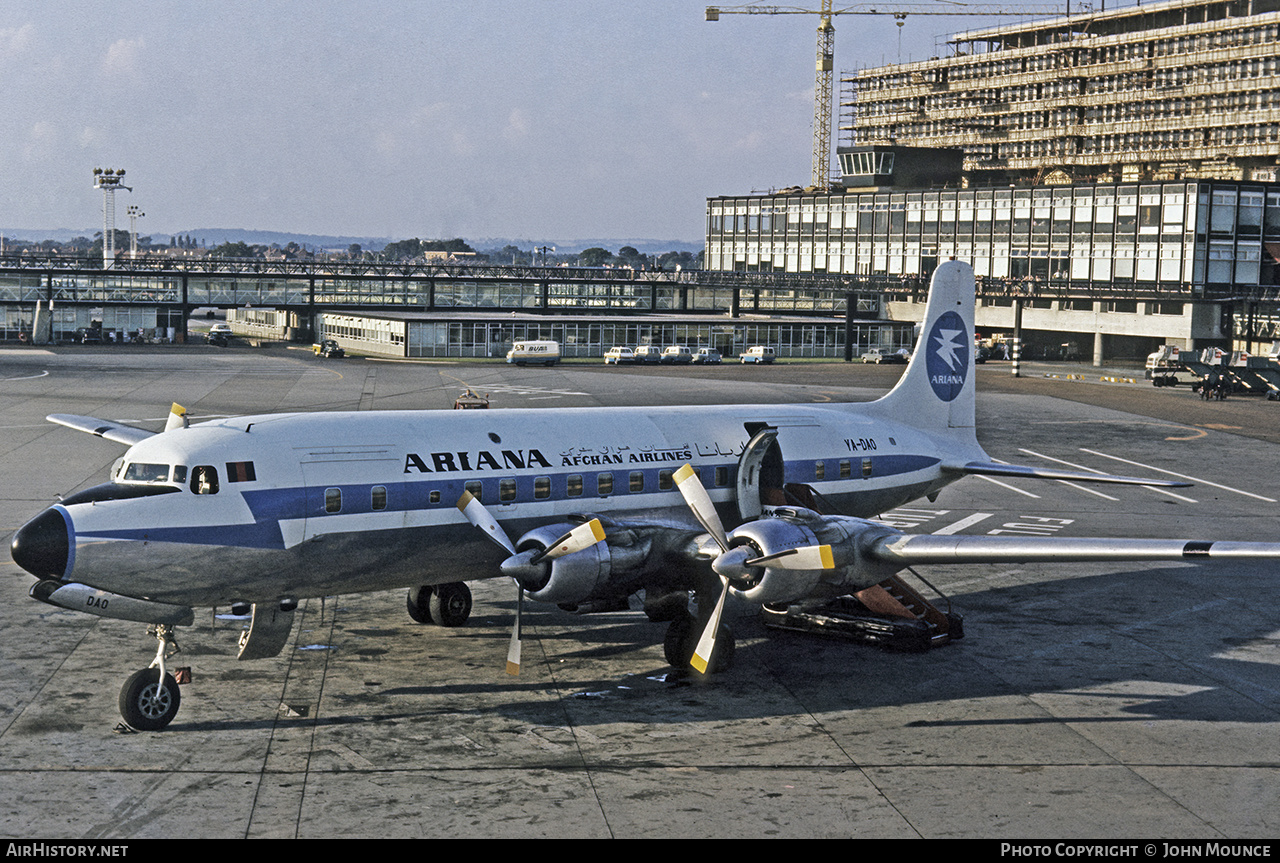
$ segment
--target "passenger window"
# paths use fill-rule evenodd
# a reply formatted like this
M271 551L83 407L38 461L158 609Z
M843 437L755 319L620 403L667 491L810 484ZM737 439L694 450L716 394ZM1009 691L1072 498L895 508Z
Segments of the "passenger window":
M862 476L865 478L872 476L872 458L864 458L862 461Z
M629 491L632 493L644 492L644 474L640 471L632 471L629 476Z
M429 502L432 504L439 504L441 500L441 492L438 490L432 490L429 494Z
M674 488L673 471L669 469L664 469L659 471L659 490L670 490Z
M200 494L216 494L218 490L218 476L215 466L198 466L194 469L190 487L193 493Z
M600 473L597 478L597 491L600 496L606 496L612 493L613 489L613 478L612 473Z
M510 502L515 500L517 495L517 482L513 477L499 480L499 502Z
M379 486L374 486L371 491L371 508L375 511L381 511L386 509L387 505L387 492L385 487Z
M325 511L328 513L336 513L341 511L342 505L342 497L340 488L329 488L325 490Z
M847 459L842 459L839 463L839 474L841 479L850 478L851 476L851 462Z
M817 461L815 464L815 480L823 480L825 473L825 462L821 461Z
M572 497L581 496L583 492L583 479L581 475L571 475L567 477L567 496Z
M717 466L714 470L714 482L717 487L721 487L728 484L728 468L724 466Z
M482 482L477 480L465 483L465 490L471 494L478 502L482 502Z
M534 481L534 499L545 499L550 497L551 491L551 481L549 477L544 476L542 477L536 477Z

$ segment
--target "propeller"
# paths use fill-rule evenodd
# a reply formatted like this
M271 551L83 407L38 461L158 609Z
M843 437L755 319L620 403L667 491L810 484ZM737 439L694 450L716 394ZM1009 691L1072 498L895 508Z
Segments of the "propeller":
M691 465L686 464L675 472L674 479L678 489L700 524L713 538L722 551L716 562L732 552L721 521L710 498ZM713 564L713 568L720 577L721 588L710 617L700 637L690 662L699 673L706 673L715 644L715 638L718 631L729 586L729 579Z
M730 546L721 521L709 496L691 465L686 464L673 474L678 489L699 522L720 547L721 553L712 563L712 568L720 578L721 588L708 622L702 632L691 660L691 666L701 673L706 673L714 647L731 579L744 579L751 568L767 565L788 570L817 570L834 568L834 556L830 545L801 546L765 555L751 557L758 551L750 545Z
M600 519L592 519L575 527L546 548L518 552L503 528L481 502L466 491L456 505L472 525L479 528L496 543L508 551L510 555L500 566L502 573L512 578L517 588L516 616L509 646L506 669L508 674L519 675L521 660L521 639L524 592L520 576L529 578L541 573L541 563L585 549L604 539L605 535Z

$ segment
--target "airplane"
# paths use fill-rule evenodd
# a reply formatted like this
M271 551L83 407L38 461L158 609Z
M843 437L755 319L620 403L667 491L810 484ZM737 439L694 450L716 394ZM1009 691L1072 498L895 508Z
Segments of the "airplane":
M704 675L728 666L734 638L721 618L728 596L766 607L870 593L915 564L1055 561L1277 559L1280 543L906 534L872 518L973 474L1176 487L1182 482L996 463L981 448L975 434L974 275L967 263L949 261L934 272L918 347L895 388L866 403L596 408L544 410L318 412L246 416L195 422L175 403L162 433L97 418L56 414L47 420L128 446L105 482L68 496L22 525L11 541L12 560L37 579L29 595L58 607L147 624L158 643L152 664L129 677L118 696L121 716L136 731L161 730L175 718L182 696L167 662L178 649L174 629L193 624L195 607L226 607L251 619L240 639L239 659L276 656L287 642L300 599L407 588L407 609L414 621L462 626L471 610L466 580L505 576L514 581L516 610L506 670L519 673L522 606L526 598L582 610L613 607L643 589L651 619L670 621L664 644L667 661Z

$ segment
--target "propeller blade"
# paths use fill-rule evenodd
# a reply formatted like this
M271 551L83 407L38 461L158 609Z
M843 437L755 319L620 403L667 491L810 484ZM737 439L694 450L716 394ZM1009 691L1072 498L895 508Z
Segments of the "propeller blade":
M507 550L509 554L515 555L515 548L508 536L496 520L481 503L469 492L464 491L456 506L472 525L481 529L496 543Z
M506 665L506 670L509 675L518 676L520 672L521 658L522 612L524 593L523 588L516 581L517 595L516 614L510 642Z
M553 559L585 549L597 543L605 538L605 533L599 519L593 519L573 529L558 539L549 547L540 553L533 556L530 560L530 564L536 564L545 559Z
M710 663L715 644L715 636L718 631L728 591L729 581L721 577L721 588L717 601L710 618L699 640L691 660L691 666L700 673L706 674Z
M675 472L674 477L678 489L699 522L725 552L729 549L728 541L721 521L710 498L691 465L687 463Z
M820 545L818 546L805 546L787 550L745 561L744 566L759 566L768 564L782 569L795 570L827 570L834 569L834 560L831 545Z
M166 425L164 430L169 431L175 428L188 428L189 422L186 409L175 402L171 404L171 411L167 419Z

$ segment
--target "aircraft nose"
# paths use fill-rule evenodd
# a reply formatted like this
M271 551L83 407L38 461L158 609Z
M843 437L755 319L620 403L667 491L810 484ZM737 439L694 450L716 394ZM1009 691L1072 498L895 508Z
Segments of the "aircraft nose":
M11 543L11 555L14 562L31 574L40 578L62 578L67 574L70 552L69 525L63 513L56 508L49 508L22 526L15 534Z

